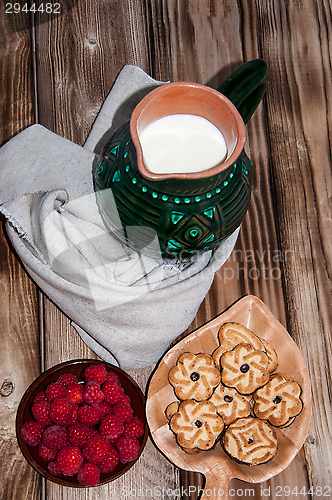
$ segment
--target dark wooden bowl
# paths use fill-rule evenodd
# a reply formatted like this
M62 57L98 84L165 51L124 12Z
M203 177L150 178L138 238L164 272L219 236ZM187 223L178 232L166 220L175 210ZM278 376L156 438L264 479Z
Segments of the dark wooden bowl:
M20 430L24 422L30 420L34 420L31 410L33 400L37 393L45 389L47 385L57 380L60 375L67 373L72 373L76 375L79 381L83 381L82 373L87 366L91 364L103 364L107 370L116 372L119 377L122 386L126 394L130 397L135 416L139 417L143 422L145 429L144 435L139 439L140 445L140 455L145 445L148 434L148 429L145 416L145 399L141 390L135 381L125 372L121 369L106 362L93 359L76 359L78 360L67 361L52 367L40 375L29 387L23 396L17 411L16 424L16 433L18 442L23 455L32 467L46 478L58 484L73 487L85 487L78 482L76 476L55 476L50 473L47 468L47 461L40 458L37 452L37 447L27 445L22 439L20 435ZM111 473L105 473L101 475L99 484L103 484L113 481L128 471L133 465L137 459L126 464L119 463Z

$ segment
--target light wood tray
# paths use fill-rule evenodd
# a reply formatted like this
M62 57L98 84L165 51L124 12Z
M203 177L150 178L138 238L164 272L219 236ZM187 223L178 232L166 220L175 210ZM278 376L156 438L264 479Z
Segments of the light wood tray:
M203 473L206 479L205 490L206 494L202 498L216 499L227 498L228 484L233 477L252 483L257 483L265 481L278 474L288 466L302 446L307 434L311 413L311 393L309 376L299 349L286 330L277 320L266 306L256 296L246 296L237 302L225 312L187 336L166 352L153 374L149 385L146 406L146 415L152 438L159 449L173 464L185 470ZM268 463L256 466L250 466L239 464L228 457L222 449L219 443L211 450L193 454L185 453L176 443L174 435L171 431L164 413L168 404L176 400L172 386L168 383L168 373L171 367L175 365L177 360L181 353L188 352L196 353L200 352L211 353L219 344L217 334L222 323L235 321L252 330L260 337L266 339L276 351L278 355L278 367L276 371L287 374L300 384L303 390L302 397L304 408L292 425L284 429L276 429L278 440L278 448L276 456ZM217 496L211 496L211 492L215 491Z

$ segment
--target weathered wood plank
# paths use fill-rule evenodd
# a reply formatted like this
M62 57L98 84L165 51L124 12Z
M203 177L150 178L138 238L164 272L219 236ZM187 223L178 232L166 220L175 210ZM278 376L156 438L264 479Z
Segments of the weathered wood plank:
M16 412L21 398L29 385L40 372L39 350L38 313L38 300L36 288L29 278L14 254L11 246L8 242L4 233L4 219L1 215L0 254L0 325L1 355L0 380L0 498L5 500L13 498L31 500L37 499L40 492L40 478L25 460L18 446L15 429Z
M145 448L136 464L123 476L111 483L92 490L64 488L46 480L45 488L46 498L54 498L66 500L87 500L91 498L98 500L106 498L125 499L136 498L136 495L143 497L151 491L156 495L164 488L174 491L179 487L179 473L156 449L149 438ZM75 330L71 327L68 319L47 298L43 297L43 323L45 362L45 369L63 361L77 358L96 359L97 357L81 340ZM141 369L128 372L136 381L144 393L152 368Z
M20 17L16 18L14 14L12 15L6 14L3 7L0 12L0 56L1 60L0 73L1 89L0 98L1 112L0 119L1 123L0 136L1 140L0 145L7 141L29 125L34 124L34 93L32 75L32 57L31 34L30 29L21 30Z
M18 500L34 500L40 497L40 476L31 468L23 457L17 443L15 429L16 410L24 392L40 371L38 321L38 297L36 288L15 256L12 248L5 235L4 217L0 216L0 337L1 345L0 390L0 499L7 500L14 498ZM31 39L29 30L22 30L21 19L10 18L1 8L0 13L0 76L1 82L0 105L0 146L23 129L34 122L34 98L31 68Z
M287 324L289 331L300 347L306 361L310 376L315 400L311 425L305 447L311 484L319 496L319 486L331 496L331 437L330 426L331 400L330 396L331 348L330 338L332 327L331 302L331 194L332 190L331 163L331 49L329 41L331 37L331 3L323 1L313 2L308 0L301 2L261 2L258 21L262 27L260 42L262 54L271 66L271 76L267 102L267 119L270 136L271 166L274 185L280 245L288 255L283 268Z
M330 106L331 102L330 45L324 41L330 39L331 19L331 5L323 0L288 3L259 1L255 3L238 2L152 0L148 2L116 2L111 9L109 3L82 2L63 17L37 27L37 72L39 115L41 123L63 136L82 144L100 107L118 72L125 63L138 64L158 79L190 80L217 86L241 61L263 56L271 67L271 79L266 101L249 123L247 148L256 166L253 178L253 198L234 253L226 264L217 274L213 285L189 331L215 316L243 294L252 293L261 298L289 330L300 346L308 362L314 388L319 397L306 450L312 484L316 486L328 486L328 473L320 465L321 461L331 464L329 437L330 433L326 407L329 396L330 349L328 340L331 329L330 298L331 251L327 228L331 219L329 203L331 197L330 146ZM76 340L66 319L45 300L45 345L47 349L46 366L76 353L88 354L80 340ZM306 486L306 472L301 454L286 471L264 486L271 487L271 498L275 498L277 486ZM56 335L60 324L59 355L53 356L50 342ZM12 114L21 118L15 123L8 121L12 131L21 129L22 111L18 106ZM315 337L307 332L319 332L326 348L319 353ZM201 484L201 480L184 475L182 484ZM257 486L255 498L265 498ZM64 489L56 492L56 497L67 494Z
M248 139L247 150L254 164L252 200L247 214L244 220L235 250L227 262L216 275L214 282L193 323L188 331L204 323L221 312L241 296L250 293L262 299L282 323L286 324L281 274L283 265L288 256L285 249L278 244L270 162L269 139L264 108L262 104L248 125ZM253 13L249 23L244 26L245 7L233 2L188 1L183 3L164 2L153 25L159 27L163 22L163 31L168 37L164 45L171 50L164 52L164 58L169 58L168 66L165 61L160 67L169 67L170 80L181 80L196 81L216 87L243 61L260 57L258 42L259 29L257 13ZM280 475L278 481L289 486L292 490L297 485L307 485L307 477L303 458L300 454L289 467L288 471ZM202 483L201 476L182 472L181 476L184 486L197 486L190 498L196 498L197 489ZM255 498L262 498L263 491L269 489L273 499L277 493L274 480L255 487ZM239 492L234 498L242 498L240 492L245 488L244 483L232 480L230 487ZM250 37L245 33L253 27ZM160 46L157 54L163 54Z
M95 119L119 72L125 64L137 64L145 70L149 71L148 51L146 45L148 38L143 5L139 2L114 2L86 0L77 3L69 12L58 18L54 17L51 22L36 26L36 61L38 108L39 123L58 134L81 145L84 143Z
M142 40L148 41L145 22L144 4L132 2L121 2L111 5L107 2L87 2L81 2L62 18L53 19L52 23L39 26L36 30L37 62L37 77L39 122L51 130L78 143L83 144L96 116L118 73L126 63L137 64L148 72L150 63L146 45ZM153 493L156 488L169 488L174 492L179 484L179 473L155 448L149 439L145 450L136 464L127 474L110 484L94 489L78 489L62 488L46 481L45 498L73 499L104 498L134 498L141 487L144 497L149 488ZM44 356L45 368L67 359L96 357L83 343L67 319L45 296L42 301L43 319ZM144 391L151 369L130 372ZM56 45L51 42L57 40Z

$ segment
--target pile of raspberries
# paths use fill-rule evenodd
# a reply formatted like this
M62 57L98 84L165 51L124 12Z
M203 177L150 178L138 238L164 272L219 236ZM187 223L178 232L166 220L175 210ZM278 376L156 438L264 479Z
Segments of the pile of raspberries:
M47 469L53 476L76 476L79 483L85 486L94 486L100 483L100 473L109 473L120 463L125 464L137 458L140 450L139 438L144 434L144 424L134 413L130 399L124 392L116 372L106 370L103 364L91 364L83 371L84 383L79 383L76 375L69 373L61 375L56 382L51 383L34 397L31 412L35 420L26 421L19 430L22 438L29 446L37 446L37 451L40 457L47 461Z

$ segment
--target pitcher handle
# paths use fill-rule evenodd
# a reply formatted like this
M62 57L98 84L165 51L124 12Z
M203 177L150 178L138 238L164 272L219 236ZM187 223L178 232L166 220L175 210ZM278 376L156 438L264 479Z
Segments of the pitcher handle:
M243 64L226 80L225 80L217 90L223 94L236 106L244 121L244 123L247 123L259 104L265 92L267 83L267 73L268 67L266 62L262 59L254 59Z

